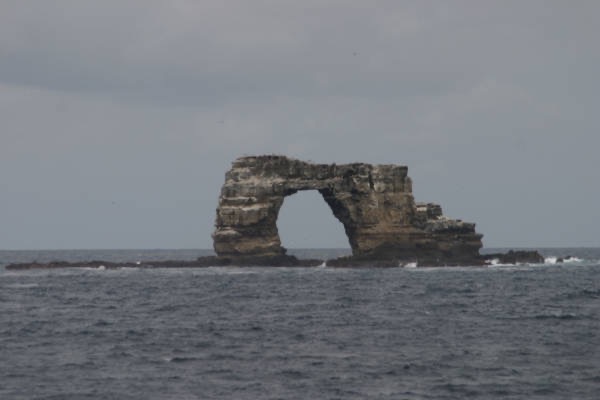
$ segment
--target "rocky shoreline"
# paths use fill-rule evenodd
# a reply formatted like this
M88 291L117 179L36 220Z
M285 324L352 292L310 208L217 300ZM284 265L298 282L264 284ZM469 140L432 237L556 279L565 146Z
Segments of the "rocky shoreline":
M327 260L319 259L300 259L294 256L285 255L270 257L259 256L255 257L230 257L206 256L190 261L177 260L155 261L121 262L109 262L100 260L81 262L54 261L47 263L21 263L9 264L4 268L12 270L50 269L73 268L106 269L137 268L144 269L169 268L185 268L228 267L256 267L260 266L275 267L316 267L351 268L382 268L415 267L429 267L484 266L498 264L538 264L544 262L544 257L537 251L511 251L504 253L498 253L483 255L468 262L460 263L456 261L450 263L443 260L424 260L393 258L374 258L350 256Z

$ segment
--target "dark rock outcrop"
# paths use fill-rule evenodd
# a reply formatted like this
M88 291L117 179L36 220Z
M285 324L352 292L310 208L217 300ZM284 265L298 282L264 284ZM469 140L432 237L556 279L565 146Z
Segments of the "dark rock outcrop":
M417 260L420 264L435 265L471 265L484 263L479 254L482 235L475 232L475 224L444 217L440 205L415 203L412 192L412 183L407 174L407 167L396 165L374 165L361 163L345 164L315 164L280 156L252 156L238 158L227 173L221 192L213 237L215 251L219 257L235 258L240 257L280 257L286 254L286 249L281 246L276 223L279 212L285 197L302 190L315 190L319 192L331 209L333 214L343 225L354 256L346 260L349 264L378 260L394 261Z
M184 260L149 261L127 262L118 262L96 261L75 262L57 261L46 263L18 263L10 264L5 267L8 270L51 269L74 268L104 269L139 268L143 269L166 268L196 268L226 266L263 266L267 265L281 267L301 266L306 267L318 266L322 264L323 260L313 259L299 259L293 256L285 255L276 257L267 257L263 258L259 257L240 257L234 258L210 256L204 256L192 261Z
M493 253L482 256L488 263L494 261L500 264L531 264L544 263L545 259L538 251L532 250L511 250L506 253Z

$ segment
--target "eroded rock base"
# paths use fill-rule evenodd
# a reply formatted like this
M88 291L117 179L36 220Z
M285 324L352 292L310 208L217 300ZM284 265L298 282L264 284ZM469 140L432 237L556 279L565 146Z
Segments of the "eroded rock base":
M283 255L272 257L228 257L210 256L200 257L194 261L184 260L150 261L128 262L110 262L98 260L96 261L78 262L55 261L48 263L25 263L11 264L6 266L6 270L50 269L71 268L106 269L133 268L149 269L162 268L198 268L228 266L231 267L247 267L258 266L281 267L310 267L322 265L324 261L317 259L299 259L294 256Z
M58 261L47 263L29 263L11 264L5 267L8 270L48 269L71 268L105 269L136 268L148 269L159 268L196 268L225 266L232 267L248 267L257 266L280 267L320 267L324 266L342 268L388 268L413 266L420 267L445 266L449 267L462 266L480 266L491 265L495 263L506 264L535 264L544 262L544 257L537 251L511 251L504 253L489 254L468 260L434 259L394 258L373 258L357 256L342 257L328 260L312 259L298 259L297 257L288 255L251 257L253 256L234 257L204 256L192 261L179 261L175 260L161 261L127 262L120 263L101 261L77 262L68 262Z

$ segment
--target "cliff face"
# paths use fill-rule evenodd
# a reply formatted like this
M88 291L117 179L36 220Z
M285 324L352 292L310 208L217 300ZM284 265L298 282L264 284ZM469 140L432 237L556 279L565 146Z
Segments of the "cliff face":
M415 203L412 192L412 185L405 166L391 165L375 165L360 163L338 165L309 163L281 156L253 156L237 158L227 173L220 195L213 237L215 250L219 257L273 257L285 255L277 230L276 220L285 197L302 190L317 190L328 204L334 215L343 225L351 246L354 259L424 260L432 264L472 262L479 259L482 235L475 233L475 224L449 219L443 215L440 205Z

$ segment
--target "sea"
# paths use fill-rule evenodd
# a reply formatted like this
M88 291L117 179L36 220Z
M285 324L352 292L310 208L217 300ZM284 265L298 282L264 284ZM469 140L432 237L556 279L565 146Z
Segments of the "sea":
M68 269L13 271L3 267L14 262L85 261L191 260L212 253L207 250L94 250L0 251L0 399L492 399L600 399L600 248L539 249L546 258L545 265L496 265L488 267L359 269L327 268L228 267L149 269ZM349 252L343 249L306 249L289 251L303 258L332 258ZM484 249L493 253L504 249ZM564 263L558 258L570 256Z

